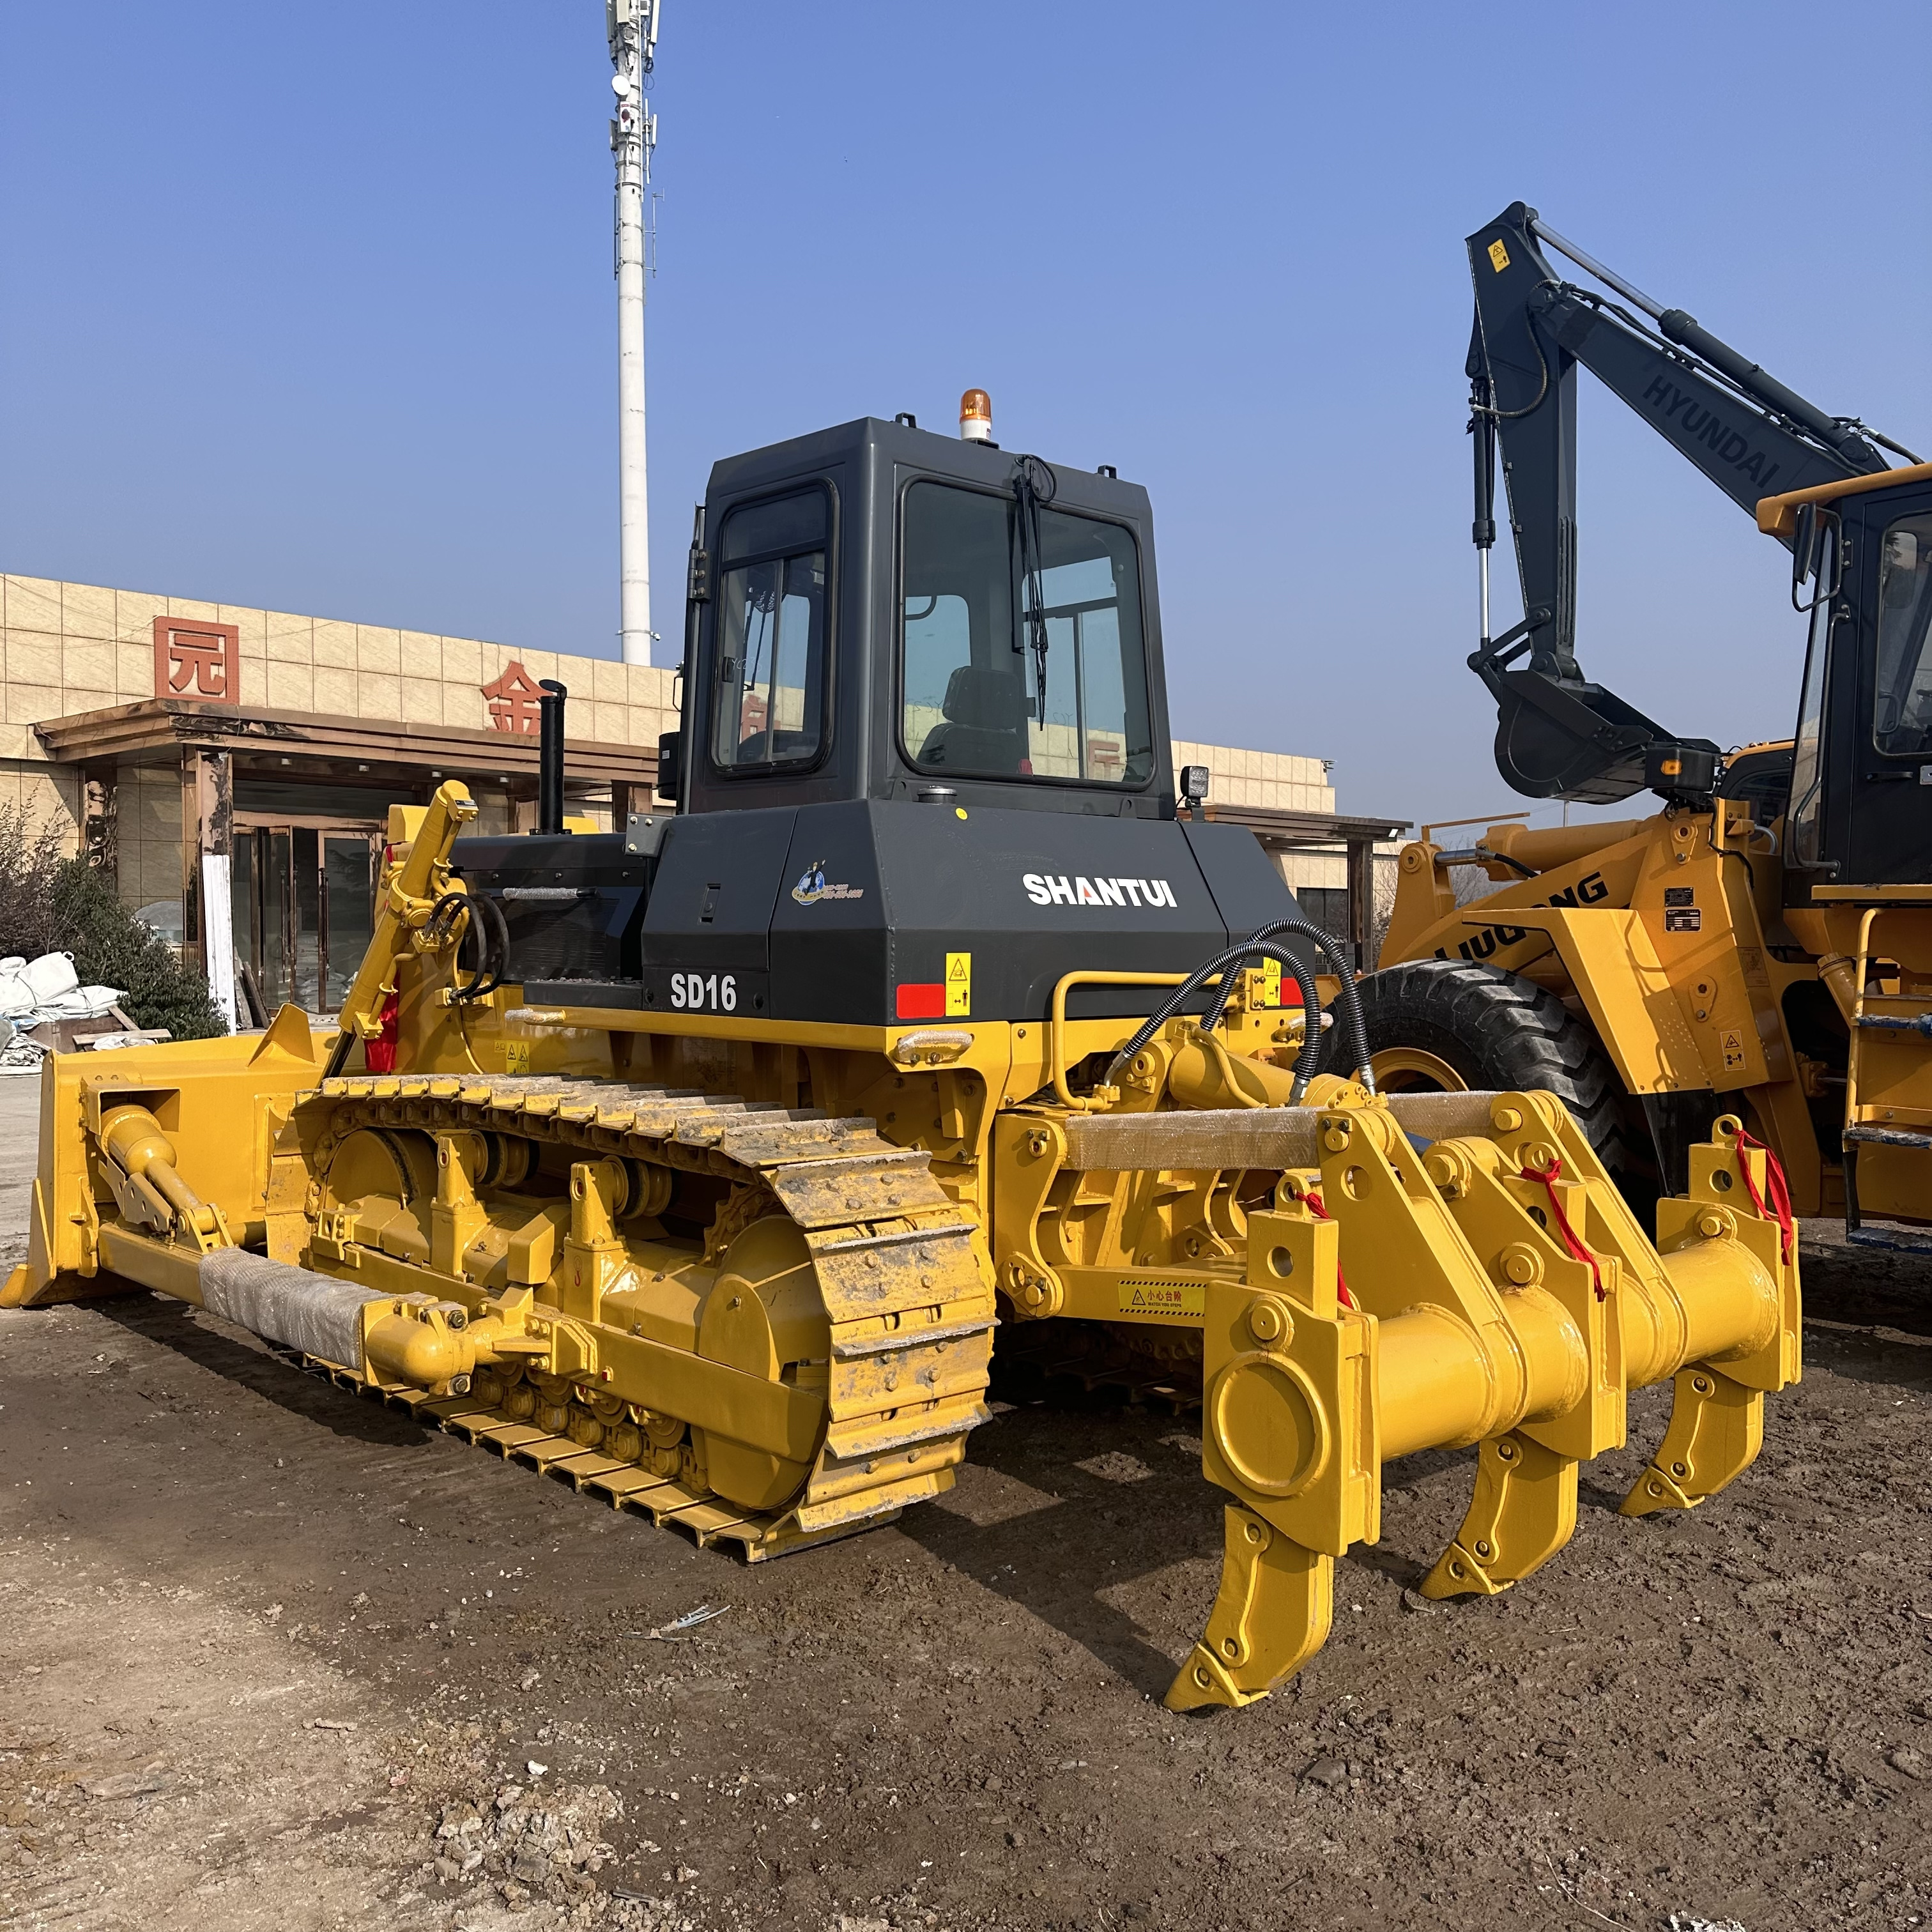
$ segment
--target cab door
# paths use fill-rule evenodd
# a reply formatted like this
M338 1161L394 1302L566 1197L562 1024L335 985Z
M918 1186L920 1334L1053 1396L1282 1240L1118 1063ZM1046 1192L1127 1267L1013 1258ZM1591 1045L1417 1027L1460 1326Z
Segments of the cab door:
M1932 884L1932 490L1922 484L1842 500L1844 573L1832 630L1822 846L1831 883L1841 886Z

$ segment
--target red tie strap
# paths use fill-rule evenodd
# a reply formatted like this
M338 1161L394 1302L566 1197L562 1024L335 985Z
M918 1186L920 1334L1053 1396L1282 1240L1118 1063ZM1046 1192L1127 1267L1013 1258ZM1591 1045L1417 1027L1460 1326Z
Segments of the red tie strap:
M368 1072L380 1073L394 1072L398 1050L400 1001L398 991L390 992L380 1011L379 1032L364 1042L365 1068Z
M1754 1180L1745 1150L1756 1148L1764 1153L1772 1209L1780 1227L1783 1258L1787 1264L1792 1261L1796 1238L1795 1216L1786 1175L1775 1154L1765 1144L1753 1137L1740 1124L1735 1138L1738 1166L1754 1210L1760 1218L1766 1217L1766 1203Z
M1607 1292L1604 1286L1600 1263L1596 1257L1579 1238L1561 1206L1554 1184L1562 1175L1561 1157L1552 1154L1548 1168L1539 1170L1525 1165L1520 1170L1520 1178L1540 1183L1544 1187L1554 1218L1572 1258L1590 1268L1596 1296L1600 1302L1606 1299Z
M1322 1221L1331 1221L1334 1217L1326 1210L1320 1192L1310 1190L1301 1197L1311 1208L1317 1219ZM1338 1261L1338 1296L1342 1305L1352 1310L1358 1310L1359 1306L1348 1289Z

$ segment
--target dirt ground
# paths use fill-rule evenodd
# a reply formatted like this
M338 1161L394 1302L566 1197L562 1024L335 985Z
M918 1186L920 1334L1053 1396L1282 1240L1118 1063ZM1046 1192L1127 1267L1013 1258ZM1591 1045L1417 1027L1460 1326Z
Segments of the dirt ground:
M1663 1424L1659 1391L1637 1400L1634 1447L1589 1468L1573 1546L1512 1594L1438 1607L1407 1595L1456 1522L1472 1476L1469 1454L1416 1456L1389 1471L1383 1541L1340 1564L1336 1636L1294 1684L1248 1712L1179 1718L1157 1701L1214 1596L1221 1511L1186 1426L1132 1411L1016 1407L980 1431L956 1491L893 1528L748 1569L291 1370L242 1334L152 1297L0 1318L0 1924L92 1928L1914 1928L1932 1909L1932 1468L1922 1433L1932 1381L1932 1267L1848 1253L1816 1228L1804 1251L1810 1328L1803 1384L1772 1402L1762 1458L1731 1493L1685 1516L1624 1521L1614 1506ZM0 1229L20 1253L36 1102L31 1081L0 1084ZM703 1605L724 1612L680 1634L661 1627Z

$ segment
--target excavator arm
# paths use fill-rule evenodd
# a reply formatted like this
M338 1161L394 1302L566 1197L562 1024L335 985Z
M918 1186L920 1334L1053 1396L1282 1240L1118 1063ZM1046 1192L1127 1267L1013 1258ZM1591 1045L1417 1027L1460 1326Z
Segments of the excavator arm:
M1498 700L1497 765L1505 780L1524 796L1610 804L1649 787L1674 800L1708 796L1718 778L1719 748L1709 740L1677 737L1582 672L1576 659L1576 370L1582 364L1748 512L1762 497L1885 470L1880 438L1855 420L1829 416L1703 328L1682 310L1663 308L1550 230L1520 202L1467 239L1476 311L1468 364L1475 459L1474 538L1482 565L1482 641L1468 661ZM1498 441L1523 599L1524 619L1500 637L1490 636L1488 553L1494 542L1493 481ZM1582 267L1630 306L1562 280L1544 253L1545 245Z

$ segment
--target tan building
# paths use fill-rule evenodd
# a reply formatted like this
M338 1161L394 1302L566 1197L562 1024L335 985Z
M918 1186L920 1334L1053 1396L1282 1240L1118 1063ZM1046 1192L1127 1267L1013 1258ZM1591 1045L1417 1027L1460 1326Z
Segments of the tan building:
M443 777L463 779L482 805L479 832L518 830L533 822L537 777L536 680L555 678L568 687L566 764L571 808L606 826L652 805L658 735L676 728L673 670L354 622L10 574L0 580L0 796L114 871L122 901L195 950L204 936L205 857L228 856L235 956L268 1004L292 997L316 1012L333 1011L370 932L372 884L388 804L424 800ZM1341 934L1352 931L1348 886L1366 911L1371 844L1400 829L1390 822L1336 818L1326 764L1315 758L1177 741L1174 760L1210 769L1212 814L1252 826L1315 916Z

